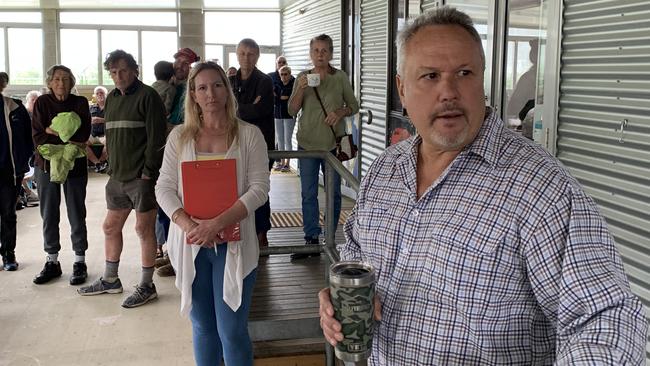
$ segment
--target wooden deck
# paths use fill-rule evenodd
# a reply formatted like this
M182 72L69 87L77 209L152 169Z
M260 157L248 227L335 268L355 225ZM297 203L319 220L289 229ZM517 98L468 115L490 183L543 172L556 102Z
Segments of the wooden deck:
M315 360L324 360L324 339L319 325L317 292L326 287L325 274L327 266L326 256L312 257L292 262L289 253L260 258L256 284L254 291L249 320L249 331L254 344L256 359L283 357L307 357L311 355L319 355ZM299 178L292 174L274 175L271 180L271 204L272 212L289 212L300 215L300 195ZM268 234L269 243L272 247L304 244L302 226L290 226L288 227L274 227ZM307 365L324 363L299 362L295 359L287 359L277 364L290 365ZM336 235L336 243L344 243L342 230L343 225L339 225ZM342 210L349 210L355 202L344 198ZM324 196L321 191L319 199L324 201ZM325 202L321 202L322 209Z
M318 301L317 294L319 290L326 286L325 273L327 266L325 254L318 256L291 262L289 254L283 254L260 258L256 286L253 292L253 298L249 321L249 330L254 341L271 341L297 339L304 340L308 339L313 340L306 344L303 342L298 353L322 352L324 345L318 319ZM304 244L302 228L274 228L269 233L270 246L293 245ZM336 241L340 243L343 238L339 230Z

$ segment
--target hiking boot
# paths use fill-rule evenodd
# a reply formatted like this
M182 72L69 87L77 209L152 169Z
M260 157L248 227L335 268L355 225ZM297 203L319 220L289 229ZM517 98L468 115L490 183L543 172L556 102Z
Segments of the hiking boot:
M316 257L320 256L320 252L316 252L318 253L295 253L291 254L290 259L291 261L305 259L309 257ZM306 239L305 244L306 245L319 245L319 239L317 238L312 238L310 239Z
M16 271L18 268L18 264L13 253L9 253L5 256L3 256L3 269L6 271Z
M18 262L16 262L16 256L13 252L9 252L11 253L8 253L2 257L2 268L6 271L14 271L18 269Z
M156 273L161 277L164 277L175 276L175 271L172 265L171 264L167 264L157 269Z
M157 268L159 268L170 264L170 261L168 256L165 252L165 255L161 258L156 258L155 261L154 267Z
M43 270L34 278L33 283L36 284L44 284L62 275L62 272L60 264L57 260L57 262L46 261Z
M113 282L109 282L104 280L101 276L100 278L93 282L91 285L79 288L77 291L80 295L85 296L90 296L102 294L107 293L111 294L122 293L123 289L120 279L118 278Z
M75 262L73 265L73 272L71 276L69 281L71 286L72 285L79 285L85 282L87 278L87 267L85 262Z
M135 287L136 289L134 293L126 298L123 303L121 307L128 308L132 308L144 305L148 302L157 298L157 293L155 285L151 282L151 286L141 285L136 285Z

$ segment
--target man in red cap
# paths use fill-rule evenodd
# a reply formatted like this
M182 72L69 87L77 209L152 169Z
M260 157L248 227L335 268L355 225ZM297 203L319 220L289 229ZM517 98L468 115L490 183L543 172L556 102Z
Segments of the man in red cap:
M178 125L183 123L184 119L183 103L185 98L186 82L189 72L191 64L200 60L200 58L194 51L189 48L181 48L174 55L175 60L173 65L175 74L176 95L173 102L171 114L169 117L169 122L174 125Z

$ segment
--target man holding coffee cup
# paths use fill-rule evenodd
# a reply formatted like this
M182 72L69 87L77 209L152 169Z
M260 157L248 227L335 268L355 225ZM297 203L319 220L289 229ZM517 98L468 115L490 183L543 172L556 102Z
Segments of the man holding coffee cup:
M345 227L347 241L341 252L341 260L362 260L373 266L377 273L375 310L382 317L375 329L369 365L531 365L644 364L647 327L642 304L630 290L618 252L597 207L567 170L541 147L506 129L495 110L484 105L483 79L485 60L480 38L468 16L452 8L444 7L421 15L403 29L398 38L398 87L400 98L418 134L389 148L374 161L361 185L356 206ZM319 292L321 323L327 341L333 345L343 340L340 323L336 321L327 288Z

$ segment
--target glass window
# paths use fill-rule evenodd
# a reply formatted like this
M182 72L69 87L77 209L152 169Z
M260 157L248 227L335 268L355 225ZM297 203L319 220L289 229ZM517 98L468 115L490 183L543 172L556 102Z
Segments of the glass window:
M40 0L3 0L0 4L0 8L38 8L40 5Z
M61 8L173 8L177 5L175 0L150 0L144 1L122 0L58 0L58 3Z
M269 73L275 71L275 61L277 57L275 53L261 53L258 62L256 66L259 70L265 73ZM234 67L239 69L239 65L236 54L233 52L228 53L228 67Z
M173 55L178 50L176 32L142 31L142 63L141 78L145 84L151 85L155 81L154 66L157 62L163 60L173 62L174 60Z
M205 12L205 42L215 44L238 44L241 39L246 38L252 38L260 45L267 45L271 46L280 44L280 13L278 12L212 12ZM245 28L242 24L246 24Z
M6 70L5 57L5 42L4 44L5 38L5 30L4 28L0 28L0 70L4 71Z
M492 62L493 56L492 51L494 43L493 38L493 32L488 32L488 29L493 29L493 18L491 17L492 11L490 7L491 0L448 0L444 3L468 14L472 19L476 29L483 41L483 46L485 54L486 64L484 76L484 86L487 102L492 105L493 100L491 95L492 75Z
M206 60L210 60L215 61L219 64L223 66L224 65L223 60L223 55L224 47L221 45L206 45L205 48L206 56Z
M172 12L81 12L65 11L60 13L60 24L66 24L119 25L148 26L171 26L175 27L177 24L177 18L176 13ZM139 4L142 2L130 2Z
M102 65L108 53L109 53L117 49L121 49L133 56L140 66L141 65L138 59L138 36L137 31L106 30L101 30L102 48ZM114 85L109 73L105 70L103 70L103 83L106 85Z
M0 14L0 23L35 23L39 24L42 22L41 13L39 12L22 12L2 11Z
M203 0L204 8L214 8L237 9L247 8L256 9L279 9L279 0L249 0L245 1L237 0Z
M513 2L509 4L508 15L507 40L505 74L506 79L504 89L505 111L504 119L508 127L521 131L524 136L532 139L532 128L536 105L542 101L536 101L537 91L541 83L537 76L542 70L537 68L540 58L540 46L545 38L544 26L541 21L542 9L542 0L521 2Z
M8 41L9 63L11 84L20 85L42 85L44 81L43 75L42 48L43 50L42 30L30 28L8 28Z
M95 85L99 84L98 66L97 54L98 56L98 47L97 30L61 29L61 63L70 68L75 76L78 85ZM79 52L81 48L84 52Z

